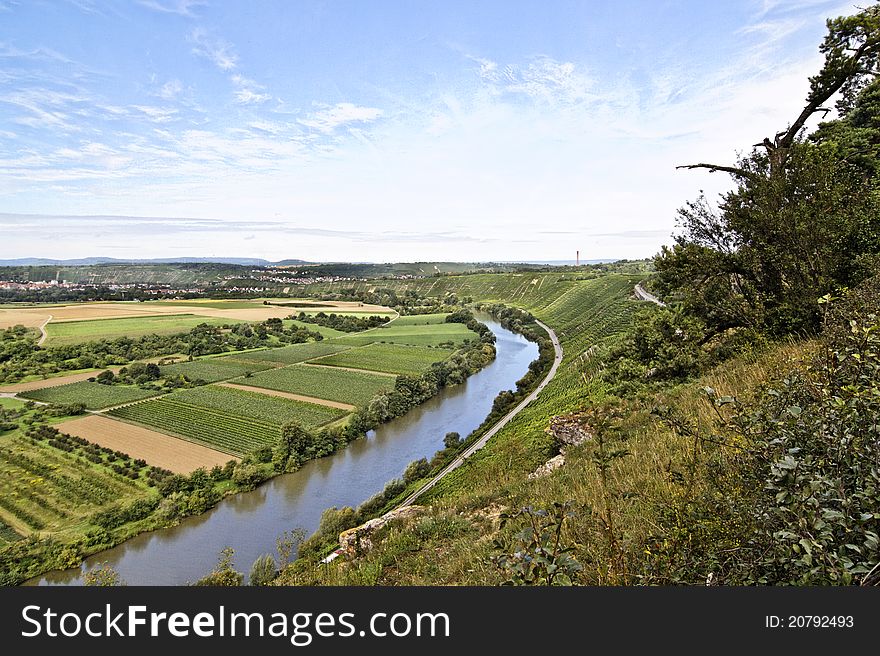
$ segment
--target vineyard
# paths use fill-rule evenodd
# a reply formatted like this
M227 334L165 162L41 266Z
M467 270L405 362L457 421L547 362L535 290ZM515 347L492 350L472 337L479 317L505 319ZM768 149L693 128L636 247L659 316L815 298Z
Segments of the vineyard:
M401 316L393 321L392 325L395 327L406 326L425 325L444 324L448 314L444 313L438 313L436 314L425 314L419 315Z
M316 364L345 367L397 374L417 376L423 373L434 363L447 359L454 351L443 349L380 343L374 343L367 346L352 349L313 361Z
M345 412L338 409L231 388L214 386L206 386L173 393L164 397L115 409L107 414L174 434L231 454L241 456L257 448L276 442L280 436L282 425L295 421L307 428L316 428L341 417Z
M45 403L60 404L70 404L83 403L88 410L95 410L144 399L158 395L157 391L144 389L130 385L107 385L95 382L83 381L64 385L22 392L20 396Z
M237 379L235 383L265 388L360 406L366 405L376 394L394 388L395 377L373 373L353 371L301 364L288 367L261 372L247 379Z
M300 363L315 358L340 352L350 347L343 345L324 341L310 343L298 344L285 347L246 353L229 357L233 357L238 361L275 363L279 365Z
M270 368L275 365L271 363L255 361L246 361L233 358L207 358L160 367L161 375L166 378L184 375L191 381L202 380L210 383L225 380Z
M349 335L335 339L334 343L358 346L378 342L402 344L417 346L437 346L443 344L459 344L468 339L476 339L477 335L460 323L437 323L425 325L406 324L398 325L396 321L387 326Z
M346 334L342 331L337 330L333 328L316 324L295 320L285 319L283 322L284 327L295 326L304 328L310 331L319 333L326 339L342 336Z

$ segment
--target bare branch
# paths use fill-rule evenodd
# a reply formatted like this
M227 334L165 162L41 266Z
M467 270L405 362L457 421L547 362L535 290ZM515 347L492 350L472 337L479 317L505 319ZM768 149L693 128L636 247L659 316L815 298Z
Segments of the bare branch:
M705 163L696 163L698 164L684 165L677 166L676 169L706 169L713 173L719 171L728 173L735 176L747 178L755 181L758 177L753 173L740 168L728 166Z

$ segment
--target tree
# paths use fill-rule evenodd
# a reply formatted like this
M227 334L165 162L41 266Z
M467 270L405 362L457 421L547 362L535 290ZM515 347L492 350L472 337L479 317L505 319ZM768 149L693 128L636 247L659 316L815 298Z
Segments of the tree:
M256 559L253 563L249 577L249 582L251 586L265 586L270 584L277 576L277 565L274 557L270 554L264 554Z
M457 432L449 432L445 435L443 443L445 448L454 448L458 447L461 443L461 435Z
M828 21L829 32L821 48L826 60L822 70L810 80L811 88L805 108L789 128L761 142L734 167L700 163L683 167L725 171L733 175L738 188L724 195L716 210L702 197L678 211L682 232L671 249L665 248L656 259L661 293L706 323L707 340L730 329L744 327L762 329L777 334L817 330L820 315L816 299L826 294L858 283L869 275L880 254L880 209L874 172L880 168L877 114L879 93L877 80L880 51L880 7L874 5L853 16ZM840 120L824 124L809 140L800 135L806 122L837 92L843 93L838 108L845 112Z
M195 583L194 586L241 586L244 579L244 575L233 568L234 549L231 547L222 548L216 567L210 573Z
M111 567L107 561L103 561L99 566L92 569L87 572L84 577L83 582L85 586L102 587L114 587L127 585L117 571Z

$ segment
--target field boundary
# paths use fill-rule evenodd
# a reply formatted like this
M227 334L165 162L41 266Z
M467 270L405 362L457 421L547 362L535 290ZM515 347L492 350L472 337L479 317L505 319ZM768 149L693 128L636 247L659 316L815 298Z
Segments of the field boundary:
M357 408L353 405L315 397L265 388L227 382L219 382L214 385L252 392L309 403L349 411L355 411Z

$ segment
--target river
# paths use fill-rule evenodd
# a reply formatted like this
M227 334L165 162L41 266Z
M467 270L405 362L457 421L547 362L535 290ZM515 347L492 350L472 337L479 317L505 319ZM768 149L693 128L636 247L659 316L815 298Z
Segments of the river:
M454 431L466 436L486 418L497 394L504 389L515 389L515 383L526 373L529 363L538 356L537 346L486 317L480 316L496 336L497 357L492 363L460 385L443 391L431 400L359 439L331 456L308 462L297 472L276 477L252 491L229 496L208 512L182 521L179 525L138 535L113 548L90 556L80 569L53 571L29 581L24 585L80 585L84 572L106 561L130 585L184 585L206 575L213 567L222 548L234 547L236 569L248 573L253 561L265 552L275 554L275 538L288 530L301 527L310 535L318 526L321 514L328 507L356 506L382 489L389 480L400 477L409 463L422 457L430 458L442 445L445 434Z

